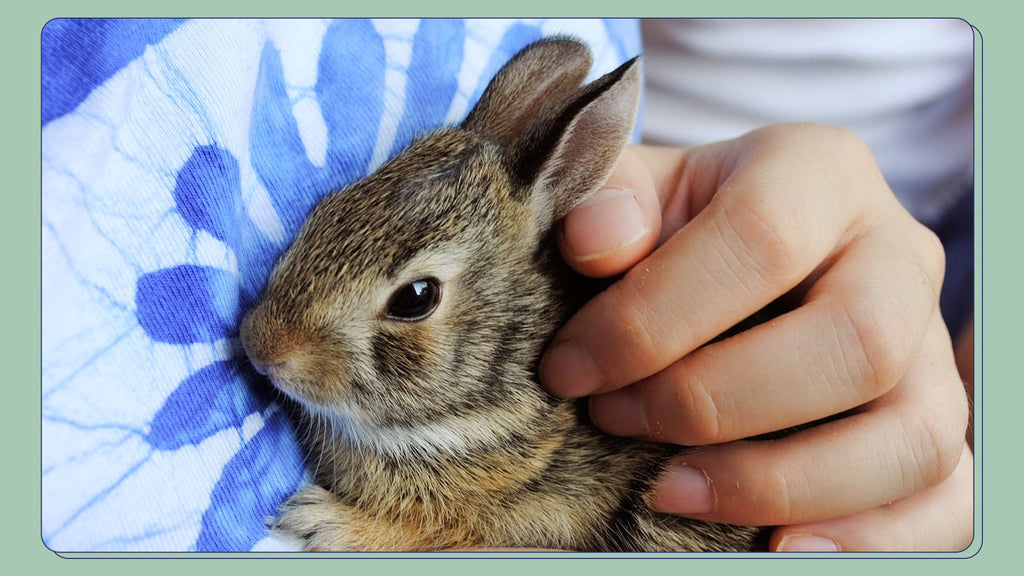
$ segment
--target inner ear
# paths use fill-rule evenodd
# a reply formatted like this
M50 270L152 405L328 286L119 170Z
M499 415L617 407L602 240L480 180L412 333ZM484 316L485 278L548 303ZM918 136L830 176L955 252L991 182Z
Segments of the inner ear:
M513 147L514 174L530 189L541 229L562 218L581 201L596 191L607 179L629 141L636 118L641 87L640 61L635 58L581 89L558 110L548 110L549 115L536 121L518 138Z

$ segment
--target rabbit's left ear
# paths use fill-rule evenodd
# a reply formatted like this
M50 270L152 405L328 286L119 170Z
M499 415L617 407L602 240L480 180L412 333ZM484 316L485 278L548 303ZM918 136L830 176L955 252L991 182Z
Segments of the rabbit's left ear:
M551 110L559 107L580 88L590 69L592 62L589 50L583 43L567 38L551 38L538 41L525 47L499 70L463 123L463 128L473 131L501 147L507 154L519 142L529 138L538 119L548 117Z
M634 58L608 74L581 88L525 131L512 148L513 173L524 180L529 186L537 220L537 231L544 231L599 188L608 178L629 140L636 119L641 87L641 67L638 58Z
M542 233L606 181L628 141L635 122L641 89L640 58L635 58L591 83L580 87L591 65L589 50L581 43L567 39L552 39L537 42L525 48L499 71L463 124L464 128L474 131L501 147L509 174L531 195L519 200L531 202L535 209L537 230Z

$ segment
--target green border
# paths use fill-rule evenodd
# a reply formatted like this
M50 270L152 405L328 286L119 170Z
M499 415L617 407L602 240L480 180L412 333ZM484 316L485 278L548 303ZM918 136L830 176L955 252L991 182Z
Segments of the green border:
M1016 296L1019 290L1012 271L1019 268L1018 241L1021 186L1008 169L1018 163L1021 91L1019 56L1022 51L1019 11L1006 3L904 2L864 0L854 5L828 5L790 0L768 4L753 1L704 3L697 6L639 0L616 5L607 0L577 4L519 0L513 12L501 4L437 1L427 4L408 0L351 7L325 0L278 2L251 0L242 7L227 7L189 0L163 4L100 0L87 3L65 1L8 7L0 25L6 70L11 74L2 97L7 111L3 143L8 178L2 233L5 260L14 264L5 284L3 346L6 370L3 493L9 503L0 538L5 554L4 568L96 574L135 573L140 570L174 573L184 570L235 570L273 574L285 568L280 561L260 556L235 567L199 554L197 560L147 560L143 567L137 559L60 559L42 545L39 535L39 380L40 364L39 91L39 32L48 19L59 16L335 16L403 16L418 15L483 16L887 16L896 17L935 16L963 18L980 31L985 57L979 61L978 170L979 193L978 198L978 247L976 344L978 404L978 448L979 481L977 488L977 518L983 542L976 540L963 559L941 559L928 562L931 573L953 573L1008 565L1018 547L1020 499L1012 488L1019 484L1020 433L1006 425L1021 420L1015 412L1022 405L1019 378L1010 378L1007 358L1014 358L1014 328L1024 326ZM858 572L880 568L904 571L910 568L902 556L864 559L773 558L769 560L694 558L681 567L678 559L587 559L544 556L518 562L477 557L444 556L419 561L420 556L383 560L365 554L354 559L299 564L300 568L313 571L446 573L456 571L518 574L524 570L619 572L626 569L737 572ZM982 375L992 374L995 389L987 391ZM1007 458L984 458L987 453L1011 455Z

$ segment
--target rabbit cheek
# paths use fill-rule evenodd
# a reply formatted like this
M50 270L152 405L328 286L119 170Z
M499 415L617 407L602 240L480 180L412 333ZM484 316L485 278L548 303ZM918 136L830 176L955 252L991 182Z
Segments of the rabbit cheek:
M371 381L376 389L355 391L367 393L367 403L378 407L382 413L378 415L382 422L408 423L417 420L424 406L437 404L440 400L438 391L425 388L424 384L436 380L429 375L435 371L436 359L434 354L430 352L429 330L420 325L405 325L399 330L378 332L371 341L373 371L376 376Z

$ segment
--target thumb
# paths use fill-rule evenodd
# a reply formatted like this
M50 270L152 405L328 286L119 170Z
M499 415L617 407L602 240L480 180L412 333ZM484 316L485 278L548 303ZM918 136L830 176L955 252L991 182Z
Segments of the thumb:
M593 277L606 277L624 272L645 257L657 244L661 227L661 215L660 204L650 172L630 146L624 153L613 172L602 188L575 207L562 221L558 235L559 250L569 265L582 274Z

